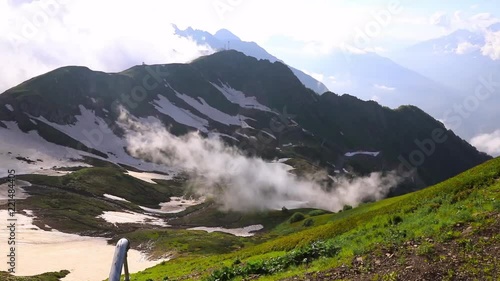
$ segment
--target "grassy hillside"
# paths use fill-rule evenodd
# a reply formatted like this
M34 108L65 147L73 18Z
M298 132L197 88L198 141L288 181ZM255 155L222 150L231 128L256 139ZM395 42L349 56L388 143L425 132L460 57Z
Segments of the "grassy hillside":
M30 197L19 202L19 208L31 210L36 214L35 224L44 230L46 225L64 232L92 235L104 235L108 236L115 232L125 233L141 226L118 229L112 224L96 217L107 211L120 211L127 210L137 212L143 212L139 206L158 208L158 203L169 201L171 196L181 196L188 192L184 187L183 182L176 179L170 180L158 180L158 184L151 184L135 178L124 173L126 171L112 167L96 167L82 169L61 177L54 177L42 175L23 175L18 177L34 185L25 188ZM105 198L104 193L123 198L131 202L118 201Z
M38 275L34 276L24 277L17 277L13 276L6 272L0 271L0 280L5 281L57 281L69 274L69 271L65 270L63 270L59 272L51 272Z
M469 279L492 280L498 273L499 234L500 206L500 159L494 159L444 182L414 193L363 205L356 208L333 214L305 213L305 219L294 223L284 222L265 235L271 238L264 243L249 246L229 254L195 254L178 258L133 275L132 280L229 280L251 279L264 280L294 279L332 280L336 278L354 280L440 280Z

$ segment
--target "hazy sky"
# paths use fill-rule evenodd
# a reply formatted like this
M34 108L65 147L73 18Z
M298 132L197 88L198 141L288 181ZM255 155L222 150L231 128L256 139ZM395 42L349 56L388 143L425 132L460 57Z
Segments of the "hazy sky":
M468 1L464 0L426 0L414 1L372 0L368 1L326 0L163 0L0 0L0 61L4 64L0 71L0 93L32 77L65 65L84 65L93 69L111 72L120 71L141 63L160 63L185 62L212 51L206 47L201 47L189 39L176 37L171 24L175 23L182 29L189 26L214 33L221 28L229 29L243 40L256 42L272 54L293 66L306 71L304 63L321 56L325 56L343 46L350 46L367 51L374 51L383 56L390 56L391 52L428 39L440 37L459 29L483 30L487 26L500 21L500 7L497 0ZM500 31L489 37L488 55L496 59L500 59ZM498 148L498 138L494 137L491 147ZM368 36L368 40L360 44L359 37ZM315 73L314 77L322 77L322 73Z
M0 60L10 67L0 70L0 91L31 77L60 66L74 64L85 65L97 70L119 71L144 61L151 63L183 62L200 54L200 49L188 40L175 37L169 24L174 23L183 28L190 26L214 33L221 28L227 28L244 40L256 42L278 57L293 65L295 58L327 54L342 44L356 45L355 39L359 32L370 34L370 42L364 48L374 50L382 54L424 40L440 36L459 28L480 28L497 21L500 9L494 0L471 1L401 1L383 0L361 1L333 0L296 0L292 1L276 0L271 1L257 0L209 0L205 1L183 0L138 0L0 0Z

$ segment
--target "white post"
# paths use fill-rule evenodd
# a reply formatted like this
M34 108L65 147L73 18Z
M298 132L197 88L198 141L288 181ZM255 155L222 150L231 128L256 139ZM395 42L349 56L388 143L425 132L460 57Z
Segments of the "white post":
M109 277L109 281L120 281L122 269L125 265L125 280L129 280L128 266L127 261L127 252L130 247L130 242L125 238L123 238L118 241L116 246L112 264Z

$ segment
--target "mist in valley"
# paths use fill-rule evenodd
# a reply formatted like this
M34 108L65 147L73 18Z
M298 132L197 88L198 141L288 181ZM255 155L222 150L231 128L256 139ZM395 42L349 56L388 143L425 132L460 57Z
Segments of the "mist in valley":
M193 132L182 136L176 136L170 133L160 122L152 123L141 123L124 112L120 119L121 126L126 130L127 150L133 156L180 169L187 172L196 192L200 195L211 195L223 210L244 211L253 211L300 207L306 207L337 211L341 209L346 205L356 206L363 202L383 199L400 181L400 177L393 172L384 173L374 172L368 176L351 179L344 177L337 177L332 185L331 181L318 181L318 176L310 177L299 177L289 172L287 165L278 163L270 163L258 157L249 157L237 149L227 145L217 136L206 138L197 132ZM306 178L314 178L317 180L310 180ZM329 176L325 172L323 177Z

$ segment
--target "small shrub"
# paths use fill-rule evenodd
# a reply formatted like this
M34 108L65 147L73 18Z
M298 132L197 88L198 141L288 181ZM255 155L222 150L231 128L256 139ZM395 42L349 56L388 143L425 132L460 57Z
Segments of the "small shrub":
M290 223L293 223L301 221L305 219L305 215L299 212L297 212L293 214L290 219Z
M311 211L307 214L310 216L317 216L321 215L326 214L326 211L322 210L314 210L312 211Z
M305 227L309 227L313 225L314 225L314 220L310 218L306 219L303 223L304 228Z
M402 222L403 222L403 220L401 216L397 215L392 217L389 220L389 224L394 225L396 225Z
M288 213L289 211L284 205L282 208L282 212L284 213Z
M322 257L330 258L336 255L340 252L340 248L335 246L331 243L319 241L311 244L305 247L293 250L282 256L268 259L255 261L229 267L224 267L218 270L213 271L211 275L205 280L210 281L229 281L239 276L241 277L253 275L272 275L286 270L291 267L309 263Z
M422 243L417 249L417 254L423 256L431 256L435 253L435 249L433 244L426 242L424 243Z
M353 207L350 205L344 205L343 209L342 210L344 211L351 210Z

